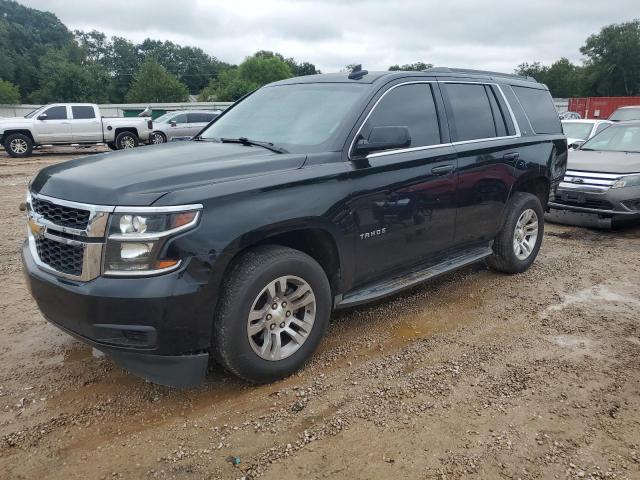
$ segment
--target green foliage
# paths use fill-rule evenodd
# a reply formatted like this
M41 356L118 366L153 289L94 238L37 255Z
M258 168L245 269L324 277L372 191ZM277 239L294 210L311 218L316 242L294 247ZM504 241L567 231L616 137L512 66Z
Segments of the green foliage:
M388 70L391 71L421 71L426 70L433 67L433 65L422 62L418 62L411 64L405 64L401 66L396 64L389 67Z
M40 58L40 68L38 73L39 83L39 88L27 96L28 100L35 103L70 102L82 102L105 103L109 101L108 92L104 89L110 80L107 72L101 65L94 63L83 64L77 60L82 57L82 53L77 46L71 45L62 50L50 50Z
M9 82L4 80L0 80L0 104L16 104L20 102L20 95L18 87Z
M640 94L640 20L636 19L634 21L606 26L597 34L591 35L579 51L588 58L585 65L586 73L585 81L589 90L600 95L612 96L623 95L630 96Z
M542 65L538 62L520 64L516 70L518 74L530 76L547 85L554 97L597 96L631 96L640 94L640 19L630 22L606 26L597 34L591 35L580 50L586 58L584 65L574 65L567 58L562 58L549 66Z
M293 76L292 62L302 71L316 72L315 66L308 64L297 65L292 59L284 59L280 54L264 51L260 51L244 60L237 68L231 68L224 71L206 87L202 91L199 97L200 101L234 101L246 94L266 84Z
M187 101L189 93L187 86L180 82L177 77L168 72L164 67L155 61L150 59L145 61L140 67L133 80L131 88L126 96L126 101L135 103L176 102L180 102Z

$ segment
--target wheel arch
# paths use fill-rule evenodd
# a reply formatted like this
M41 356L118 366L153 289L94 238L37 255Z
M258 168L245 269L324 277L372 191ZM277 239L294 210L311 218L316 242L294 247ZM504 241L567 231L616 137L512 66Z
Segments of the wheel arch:
M546 210L549 200L549 196L551 187L551 183L548 177L543 175L533 175L518 179L512 189L512 195L517 192L534 194L539 199L544 211Z
M12 129L8 130L5 130L2 135L3 141L6 141L6 139L9 135L16 134L21 134L26 136L29 137L34 144L36 143L32 134L30 130L26 129Z
M114 129L114 140L120 133L127 132L132 133L139 137L138 131L137 128L133 127L119 127Z

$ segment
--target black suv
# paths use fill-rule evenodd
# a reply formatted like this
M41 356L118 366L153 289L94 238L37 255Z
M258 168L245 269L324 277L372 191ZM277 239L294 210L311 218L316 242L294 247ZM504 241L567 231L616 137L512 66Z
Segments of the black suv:
M211 356L232 373L252 382L268 382L295 372L319 345L333 310L373 301L452 270L485 259L495 269L510 273L524 272L534 261L543 237L543 214L566 169L567 143L547 88L531 79L496 73L441 68L420 72L356 72L294 78L266 85L233 105L190 141L97 155L47 167L31 182L26 203L30 235L23 248L24 270L33 295L45 317L60 328L110 355L126 369L158 383L184 387L202 381Z

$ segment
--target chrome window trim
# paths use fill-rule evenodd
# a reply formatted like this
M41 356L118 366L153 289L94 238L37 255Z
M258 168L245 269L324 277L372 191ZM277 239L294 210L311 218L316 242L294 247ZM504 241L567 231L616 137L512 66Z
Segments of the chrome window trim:
M348 160L353 160L352 155L356 140L361 132L364 126L380 102L389 92L398 87L406 85L417 84L440 84L455 83L489 85L496 86L502 97L504 102L507 106L508 111L517 134L511 135L452 142L384 151L369 154L365 158L369 159L404 153L407 153L438 148L499 140L520 138L522 135L514 113L508 101L500 84L493 82L442 80L425 80L423 81L410 81L396 84L385 91L375 103L360 125L350 144L348 156Z

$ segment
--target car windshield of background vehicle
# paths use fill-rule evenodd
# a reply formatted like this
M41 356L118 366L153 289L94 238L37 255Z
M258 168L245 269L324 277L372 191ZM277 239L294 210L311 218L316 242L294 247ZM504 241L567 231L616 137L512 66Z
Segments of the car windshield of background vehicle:
M608 128L582 145L581 150L609 151L636 152L640 153L640 125L636 126L613 126Z
M575 139L580 139L584 140L588 139L590 134L593 127L592 123L565 122L562 122L562 125L564 132L568 138Z
M325 83L315 84L293 84L265 87L257 91L235 106L221 117L200 135L202 140L235 139L243 137L253 141L268 142L292 152L310 151L328 141L334 133L338 131L350 110L359 102L371 86L365 84Z
M609 119L610 120L617 121L640 120L640 107L636 108L626 108L620 109L613 113Z
M175 112L168 112L153 120L154 123L165 123L169 121L175 114Z

